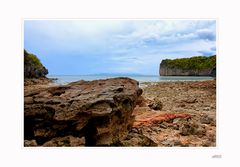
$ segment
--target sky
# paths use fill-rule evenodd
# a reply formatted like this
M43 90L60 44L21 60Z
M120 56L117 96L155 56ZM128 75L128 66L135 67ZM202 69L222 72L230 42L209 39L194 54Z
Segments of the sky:
M159 75L159 65L162 59L171 59L196 56L208 56L216 54L216 20L112 20L103 20L24 20L24 47L27 51L36 55L40 59L42 63L48 70L50 75L77 75L100 74L132 74Z

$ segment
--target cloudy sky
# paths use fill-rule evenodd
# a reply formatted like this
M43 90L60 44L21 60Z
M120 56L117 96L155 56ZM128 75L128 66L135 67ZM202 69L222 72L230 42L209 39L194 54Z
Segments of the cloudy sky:
M25 20L24 25L24 48L29 52L38 56L38 57L49 71L49 74L69 75L86 74L113 73L158 75L159 71L159 65L162 59L169 59L196 56L202 55L207 56L216 54L216 22L213 20L70 20Z

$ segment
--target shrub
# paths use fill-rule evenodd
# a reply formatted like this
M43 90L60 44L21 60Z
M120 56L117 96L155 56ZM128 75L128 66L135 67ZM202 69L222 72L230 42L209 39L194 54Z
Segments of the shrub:
M186 70L199 70L213 68L216 64L216 55L207 57L203 56L199 56L188 58L182 58L171 60L169 59L163 60L161 64L163 65L167 65L172 68L178 68Z

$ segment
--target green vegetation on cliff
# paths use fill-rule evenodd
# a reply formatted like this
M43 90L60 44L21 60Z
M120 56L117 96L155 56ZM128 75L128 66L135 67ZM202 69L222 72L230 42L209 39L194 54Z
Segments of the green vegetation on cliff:
M207 57L203 56L199 56L188 58L181 58L172 60L168 59L162 60L161 65L163 66L167 66L171 68L173 68L185 70L196 70L211 69L215 67L216 63L216 55Z
M43 66L40 61L37 57L36 55L28 53L25 49L24 51L24 63L27 64L31 64L37 68L42 68Z
M48 74L48 70L45 68L37 57L36 55L29 53L25 50L24 51L24 78L37 78L44 77Z

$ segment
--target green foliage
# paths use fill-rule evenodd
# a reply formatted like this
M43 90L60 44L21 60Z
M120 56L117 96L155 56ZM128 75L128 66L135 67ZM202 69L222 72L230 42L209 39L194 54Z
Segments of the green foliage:
M30 64L32 65L36 68L42 68L43 66L40 61L36 56L36 55L28 53L25 49L24 51L24 64L27 64L25 65Z
M213 68L216 64L216 55L207 57L203 56L199 56L188 58L181 58L172 60L168 59L162 61L163 66L164 65L167 65L172 68L177 68L187 70L199 70Z

